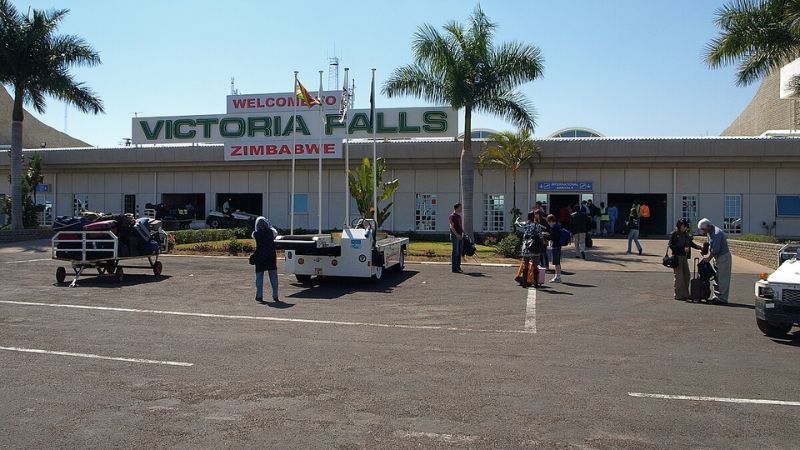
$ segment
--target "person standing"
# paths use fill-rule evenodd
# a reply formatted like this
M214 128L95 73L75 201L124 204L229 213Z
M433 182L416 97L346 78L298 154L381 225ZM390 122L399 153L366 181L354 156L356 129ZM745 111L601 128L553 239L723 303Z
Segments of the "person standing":
M547 249L547 243L549 236L550 231L550 227L546 219L546 216L541 208L539 213L535 213L535 222L539 224L542 228L542 236L545 236L544 243L544 248L540 254L539 265L543 267L547 270L549 270L550 261Z
M561 208L560 209L558 213L558 219L561 225L564 226L568 226L569 224L571 211L570 210L570 206L566 205Z
M587 207L589 211L590 226L591 234L593 235L597 235L601 233L600 224L600 211L598 207L594 204L592 199L587 200Z
M710 299L710 303L728 305L729 293L732 265L731 255L728 246L726 234L718 227L714 226L712 222L706 218L699 220L698 227L708 236L709 250L709 255L704 258L705 262L713 258L716 271L715 279L716 283L715 295Z
M615 224L618 218L618 212L617 207L613 204L609 203L608 214L608 234L613 237L616 233Z
M263 304L264 271L268 273L269 279L271 284L273 301L280 304L278 293L278 279L274 239L277 235L277 231L273 228L265 217L260 216L256 219L255 226L255 230L252 235L256 242L256 249L250 259L255 266L256 286L256 301Z
M232 206L231 204L232 200L233 199L229 198L223 203L223 213L228 214L230 214L232 211Z
M552 283L561 283L561 240L562 228L554 215L551 214L547 216L547 222L550 228L549 235L549 241L551 242L552 262L555 268L555 277L549 281Z
M690 232L690 225L688 220L682 218L677 221L676 226L669 239L668 246L677 262L677 266L673 269L674 273L674 299L681 301L689 300L689 288L690 276L689 261L691 257L691 248L701 249L701 246L693 242Z
M537 266L541 253L544 249L543 230L538 221L540 216L530 211L527 216L527 221L523 223L519 221L515 224L523 231L522 250L523 265L522 278L520 285L526 289L528 286L528 276L529 270L533 270L534 289L539 287L538 272Z
M449 221L450 237L452 246L451 263L451 269L453 273L463 273L461 266L461 261L463 250L463 223L461 214L463 209L461 203L456 203L449 217Z
M609 219L608 208L606 208L605 203L601 201L599 211L600 209L600 232L602 236L606 236L608 233L608 225Z
M630 254L632 249L631 248L631 243L634 242L638 250L639 255L642 255L642 247L639 241L639 230L640 224L638 216L637 210L634 206L633 208L631 208L627 222L628 234L628 242L627 253Z
M588 222L589 220L587 214L583 212L582 208L578 205L576 205L570 219L570 228L573 234L573 239L575 244L576 258L581 258L586 259L586 234L588 230Z

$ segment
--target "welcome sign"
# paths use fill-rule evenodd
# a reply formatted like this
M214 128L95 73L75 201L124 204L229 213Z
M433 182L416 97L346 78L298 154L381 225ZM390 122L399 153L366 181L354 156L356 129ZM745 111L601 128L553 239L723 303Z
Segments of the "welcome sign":
M342 140L346 138L373 138L373 131L369 123L369 109L349 110L346 120L340 123L339 104L341 96L339 91L329 91L322 94L322 111L317 107L310 109L291 93L240 95L228 96L226 114L155 117L138 117L132 119L132 143L139 145L150 144L173 144L210 143L225 144L225 160L247 160L292 159L292 152L297 159L342 158ZM458 129L457 113L450 107L377 108L375 122L375 138L382 139L423 138L456 138Z

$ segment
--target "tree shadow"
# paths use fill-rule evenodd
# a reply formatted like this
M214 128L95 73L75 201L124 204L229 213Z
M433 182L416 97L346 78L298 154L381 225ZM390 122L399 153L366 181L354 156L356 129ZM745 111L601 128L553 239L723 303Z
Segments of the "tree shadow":
M352 293L358 292L381 293L391 293L399 285L410 279L420 272L406 269L402 272L385 272L381 280L377 281L369 279L341 277L315 277L310 281L306 283L295 282L290 285L306 289L292 294L288 298L315 300L334 300Z

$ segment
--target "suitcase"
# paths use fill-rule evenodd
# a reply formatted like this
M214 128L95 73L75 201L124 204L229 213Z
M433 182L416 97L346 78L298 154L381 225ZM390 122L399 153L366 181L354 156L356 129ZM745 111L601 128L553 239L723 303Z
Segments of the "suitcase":
M694 264L693 277L690 281L689 292L689 300L695 302L703 301L709 299L711 295L710 282L709 280L697 276L697 266L700 258L694 258Z
M534 285L534 276L537 276L537 285L543 285L545 281L546 275L546 268L538 266L532 262L530 262L528 268L526 284L530 285ZM522 279L524 267L524 261L520 263L515 279L515 281L520 282Z

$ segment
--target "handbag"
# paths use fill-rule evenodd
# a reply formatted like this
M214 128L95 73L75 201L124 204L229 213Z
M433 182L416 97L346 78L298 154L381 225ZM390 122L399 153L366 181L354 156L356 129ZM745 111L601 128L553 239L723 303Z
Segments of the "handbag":
M254 253L249 256L249 260L248 260L250 265L256 265L255 257L255 253Z
M662 265L668 268L674 269L678 267L678 260L677 258L673 256L669 256L669 247L667 247L664 257L662 259Z

